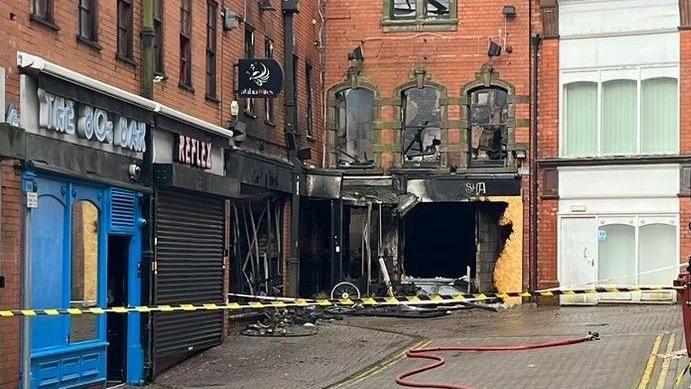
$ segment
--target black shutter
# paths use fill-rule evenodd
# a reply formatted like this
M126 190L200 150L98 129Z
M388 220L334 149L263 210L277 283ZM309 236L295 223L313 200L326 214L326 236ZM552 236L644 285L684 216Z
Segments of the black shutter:
M156 238L157 274L155 278L154 305L183 304L224 303L224 271L223 267L225 212L224 199L203 194L172 191L158 191L156 197ZM223 317L222 311L197 311L193 312L154 313L153 344L154 375L194 353L222 343Z

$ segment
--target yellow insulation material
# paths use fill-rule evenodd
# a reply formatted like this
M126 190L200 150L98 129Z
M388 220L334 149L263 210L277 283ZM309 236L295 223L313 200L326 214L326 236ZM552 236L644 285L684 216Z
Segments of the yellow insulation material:
M512 231L505 243L504 249L500 254L498 258L493 276L493 281L498 293L519 291L522 290L523 228L523 204L521 196L509 196L507 197L490 197L486 199L493 202L504 202L508 204L503 216L500 220L500 225L504 226L510 224L512 227ZM513 298L508 301L511 303L521 303L521 298Z

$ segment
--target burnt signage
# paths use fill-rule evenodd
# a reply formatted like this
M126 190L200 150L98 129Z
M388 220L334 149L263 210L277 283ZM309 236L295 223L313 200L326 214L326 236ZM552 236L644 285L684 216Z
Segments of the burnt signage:
M485 178L487 179L453 178L449 179L443 178L424 178L422 179L409 179L407 183L407 191L416 195L424 201L466 201L475 198L479 198L489 196L519 196L521 193L521 180L517 178Z
M176 139L175 146L173 153L175 162L206 169L212 169L212 143L187 136L182 135L178 135Z
M283 73L279 63L273 59L241 59L239 62L239 88L238 95L242 98L274 98L278 96L283 86Z

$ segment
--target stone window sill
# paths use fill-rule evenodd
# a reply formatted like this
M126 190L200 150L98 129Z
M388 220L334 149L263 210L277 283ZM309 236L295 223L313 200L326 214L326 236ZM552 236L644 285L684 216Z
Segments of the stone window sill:
M99 44L97 40L93 40L86 38L79 34L77 34L76 37L77 41L96 50L101 51L103 47Z
M138 65L137 64L133 57L122 53L117 52L119 53L116 53L116 59L129 65L136 67Z
M30 16L30 20L35 23L40 24L49 28L55 31L59 31L60 27L56 24L55 24L53 20L49 20L36 15L32 13Z

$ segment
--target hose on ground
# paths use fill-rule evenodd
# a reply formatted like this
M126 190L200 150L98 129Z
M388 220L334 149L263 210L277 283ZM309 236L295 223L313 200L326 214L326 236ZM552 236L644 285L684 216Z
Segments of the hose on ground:
M579 338L550 341L541 343L527 344L523 344L508 346L469 346L447 347L437 347L408 350L406 354L408 358L426 359L436 361L429 365L411 370L398 375L395 380L398 384L406 387L423 388L454 389L475 389L469 386L427 382L416 382L408 381L407 378L443 366L446 362L444 358L438 355L429 354L432 353L449 351L466 352L493 352L522 351L571 345L599 339L599 334L595 332L589 332L588 336Z

